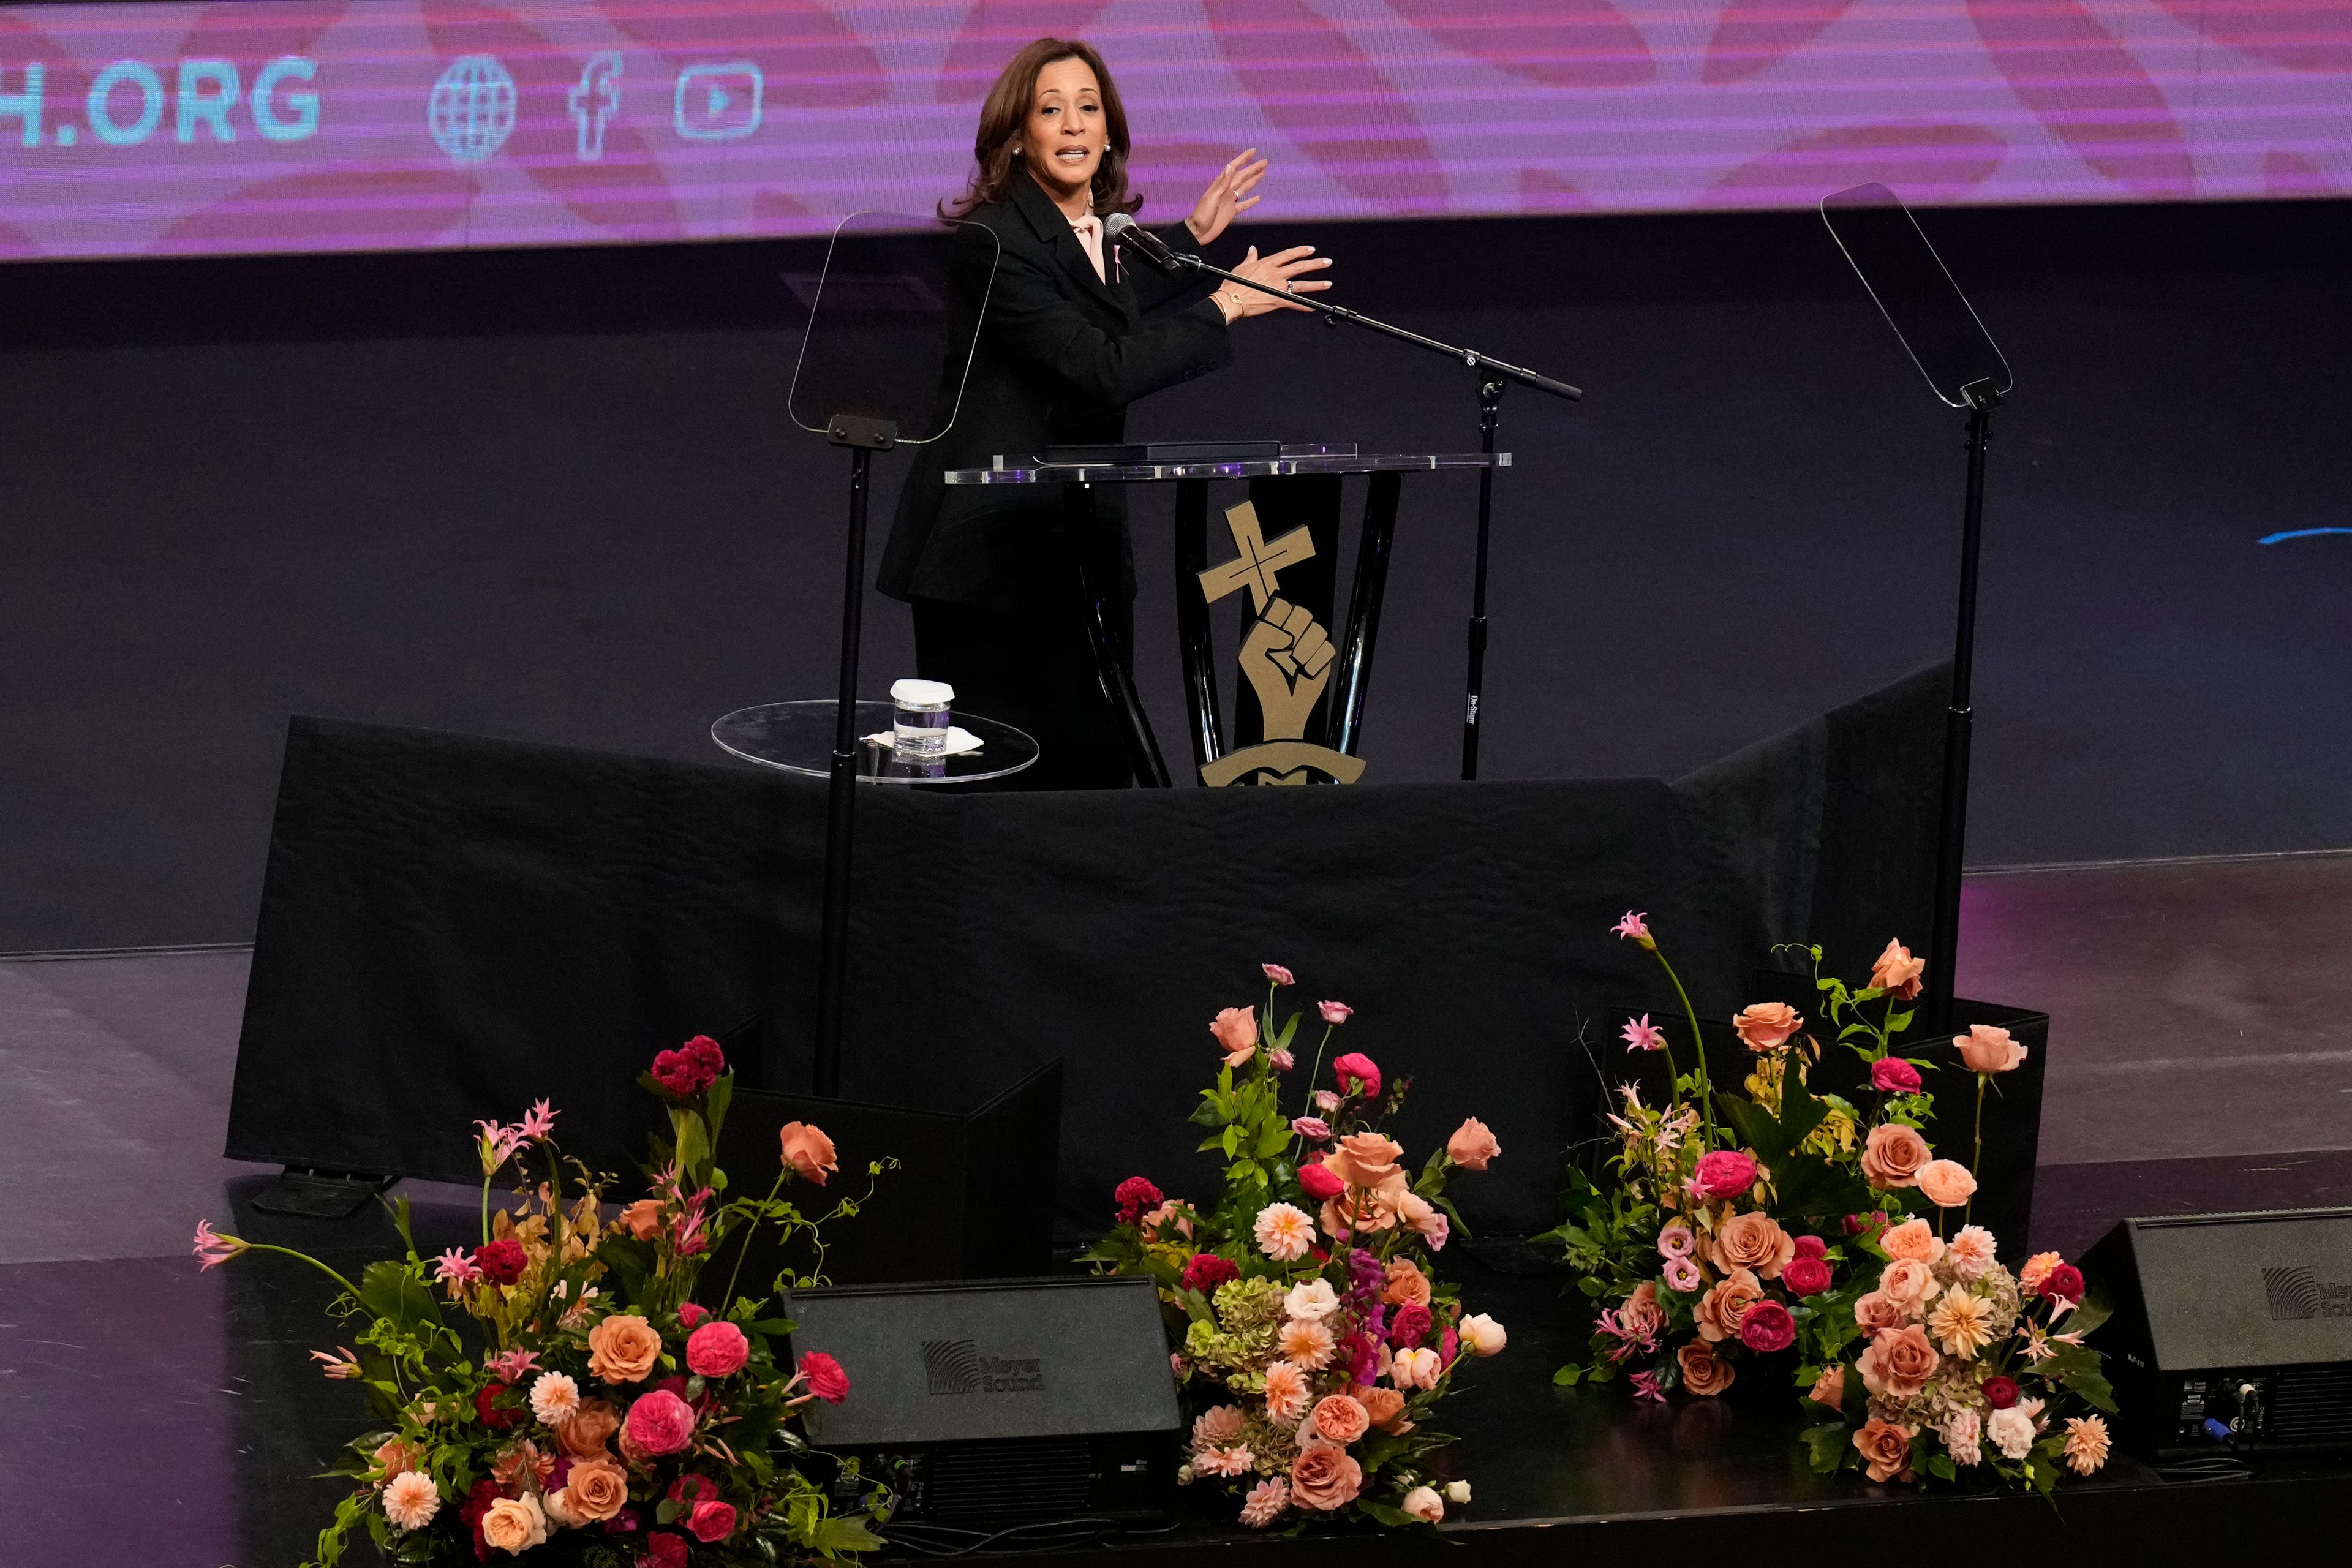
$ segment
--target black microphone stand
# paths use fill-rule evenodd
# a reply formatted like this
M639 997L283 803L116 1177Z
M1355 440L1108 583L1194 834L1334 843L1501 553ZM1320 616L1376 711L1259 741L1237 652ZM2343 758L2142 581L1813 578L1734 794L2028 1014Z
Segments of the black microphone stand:
M1111 237L1129 244L1162 270L1183 270L1238 284L1319 314L1328 326L1352 324L1451 358L1478 374L1480 451L1490 456L1496 452L1502 396L1513 383L1571 401L1582 399L1580 388L1475 350L1449 344L1340 306L1237 275L1187 253L1173 250L1137 226L1129 225ZM1486 595L1494 469L1489 467L1480 469L1473 605L1468 629L1468 662L1463 740L1463 779L1476 779L1486 634Z

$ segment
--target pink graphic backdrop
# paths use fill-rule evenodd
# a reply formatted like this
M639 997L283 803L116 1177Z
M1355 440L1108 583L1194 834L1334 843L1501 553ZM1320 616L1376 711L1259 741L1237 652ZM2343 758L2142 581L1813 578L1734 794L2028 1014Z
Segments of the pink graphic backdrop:
M1925 204L2322 195L2352 189L2352 0L221 0L213 4L57 5L0 8L0 258L404 248L803 235L866 207L921 213L961 185L978 99L1010 51L1042 32L1087 36L1117 68L1137 138L1136 176L1154 220L1179 216L1219 163L1253 143L1275 160L1262 219L1796 205L1869 178Z

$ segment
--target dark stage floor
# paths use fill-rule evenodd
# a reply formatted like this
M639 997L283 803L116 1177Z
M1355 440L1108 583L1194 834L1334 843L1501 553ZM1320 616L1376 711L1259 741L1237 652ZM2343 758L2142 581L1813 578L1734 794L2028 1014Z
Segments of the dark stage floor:
M200 1275L186 1250L196 1218L234 1219L257 1237L344 1250L389 1239L380 1218L336 1228L250 1216L237 1201L264 1173L219 1158L246 961L239 952L0 963L0 1516L10 1521L0 1563L256 1565L299 1563L335 1490L306 1479L356 1426L350 1400L310 1371L304 1352L331 1342L321 1283L287 1260L254 1258ZM2054 1019L2033 1245L2078 1252L2122 1215L2352 1202L2352 977L2338 958L2352 935L2352 855L2014 872L1971 880L1962 992L2048 1010ZM1634 1412L1618 1391L1555 1391L1548 1376L1580 1336L1550 1279L1495 1276L1474 1287L1513 1332L1507 1355L1482 1367L1458 1410L1465 1440L1454 1454L1477 1497L1448 1530L1465 1544L1508 1553L1558 1552L1563 1528L1612 1552L1656 1550L1666 1521L1677 1552L1799 1518L1815 1545L1883 1530L1913 1505L1827 1510L1870 1489L1815 1482L1793 1447L1794 1406L1777 1397ZM2294 1475L2189 1493L2119 1465L2114 1485L2075 1492L2060 1515L2083 1531L2192 1532L2256 1503L2292 1513L2337 1485ZM2056 1522L2038 1502L1988 1503L1972 1523L2041 1530ZM438 1221L462 1229L471 1216L462 1205ZM459 1194L419 1186L421 1204Z

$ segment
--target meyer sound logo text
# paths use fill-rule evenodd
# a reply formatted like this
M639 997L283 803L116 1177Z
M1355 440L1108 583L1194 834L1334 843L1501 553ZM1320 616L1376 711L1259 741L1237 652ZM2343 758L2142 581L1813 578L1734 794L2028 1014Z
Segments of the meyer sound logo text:
M2305 1321L2320 1318L2352 1317L2352 1285L2319 1280L2311 1267L2264 1268L2262 1272L2265 1298L2272 1319L2278 1321Z
M1045 1391L1040 1358L1004 1358L982 1354L973 1340L925 1341L921 1347L928 1393L932 1395L1037 1393Z

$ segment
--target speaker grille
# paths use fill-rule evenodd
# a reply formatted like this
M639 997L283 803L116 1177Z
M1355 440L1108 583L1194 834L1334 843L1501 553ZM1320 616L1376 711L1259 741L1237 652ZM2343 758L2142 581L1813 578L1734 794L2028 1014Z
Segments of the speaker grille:
M2276 1376L2265 1436L2273 1441L2308 1444L2352 1443L2352 1363L2283 1370Z
M1056 1438L986 1444L944 1446L931 1454L922 1510L929 1519L1014 1520L1066 1518L1087 1512L1091 1494L1092 1447L1085 1438Z

